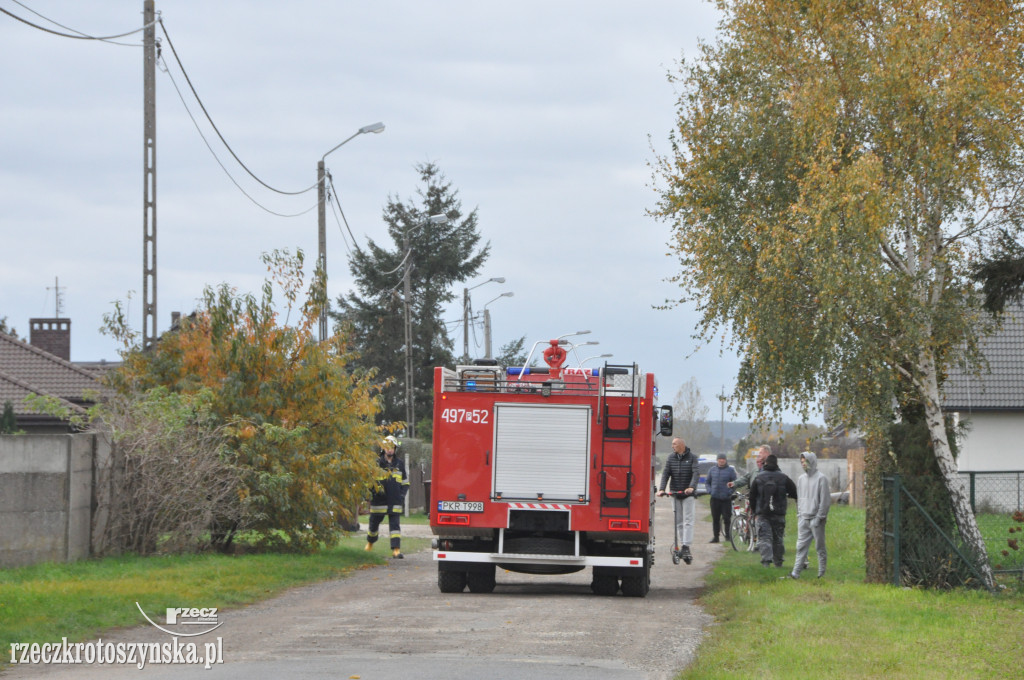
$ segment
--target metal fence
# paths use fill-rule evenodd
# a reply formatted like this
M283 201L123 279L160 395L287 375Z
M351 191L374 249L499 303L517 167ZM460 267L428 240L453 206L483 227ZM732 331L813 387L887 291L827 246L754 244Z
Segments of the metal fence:
M894 585L944 588L964 586L979 587L982 581L976 557L971 549L961 538L943 485L933 477L907 477L895 475L882 478L886 501L884 515L887 561L890 566ZM975 514L994 573L1024 580L1024 519L1017 496L1022 473L969 473L968 486L975 491L971 501L980 500L975 507Z
M975 472L961 472L961 475L968 487L972 509L977 513L1006 514L1024 510L1024 471L993 471Z

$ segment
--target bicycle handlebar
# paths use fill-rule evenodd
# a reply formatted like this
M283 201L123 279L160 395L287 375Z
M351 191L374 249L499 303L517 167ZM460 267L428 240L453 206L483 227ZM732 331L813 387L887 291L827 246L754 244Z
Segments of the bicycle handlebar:
M689 494L681 491L667 491L663 493L667 496L693 497L708 495L708 492L700 489L694 488L693 492Z

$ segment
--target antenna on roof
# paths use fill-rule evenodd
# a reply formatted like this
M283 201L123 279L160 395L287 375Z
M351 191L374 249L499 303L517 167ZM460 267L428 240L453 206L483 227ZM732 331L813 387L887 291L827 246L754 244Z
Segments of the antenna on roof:
M59 279L55 277L55 287L47 287L47 290L55 290L55 318L62 318L63 314L63 301L61 291L66 289L66 287L59 287Z

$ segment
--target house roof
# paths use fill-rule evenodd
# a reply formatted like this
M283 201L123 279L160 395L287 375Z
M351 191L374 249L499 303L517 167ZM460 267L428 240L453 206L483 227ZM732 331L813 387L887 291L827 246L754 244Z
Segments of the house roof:
M973 375L961 366L952 367L943 388L945 411L987 411L1024 410L1024 303L1018 302L1007 306L1001 327L991 335L979 341L980 348L988 363L988 370L982 369L981 375Z
M34 386L27 382L0 370L0 405L10 401L16 416L29 416L46 415L30 407L25 401L26 396L33 395L55 397L64 406L74 413L81 415L86 413L85 409L78 405Z
M24 405L24 397L30 393L59 398L79 411L78 406L93 402L98 394L106 394L110 391L98 381L96 374L32 345L0 332L0 404L10 399L17 415L38 414Z

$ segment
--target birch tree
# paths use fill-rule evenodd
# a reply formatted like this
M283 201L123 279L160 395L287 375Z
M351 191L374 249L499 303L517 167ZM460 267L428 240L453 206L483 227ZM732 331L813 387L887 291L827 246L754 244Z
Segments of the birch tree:
M676 436L680 437L695 451L705 446L710 436L710 431L707 421L709 409L703 397L697 381L695 377L691 377L687 382L681 385L677 391L673 404L674 417L677 425Z
M976 288L969 275L998 234L1020 234L1024 90L1020 1L916 0L718 0L722 16L718 38L670 77L680 91L677 124L670 137L671 153L656 159L655 174L660 200L654 213L672 226L671 246L680 259L680 301L696 301L703 314L697 333L706 340L729 332L742 359L736 396L764 417L788 408L803 408L824 391L838 395L838 415L871 428L892 417L894 395L908 395L923 406L937 462L953 502L959 532L978 558L986 586L994 585L987 555L947 440L941 408L941 381L951 361L977 361L977 337L987 329Z

